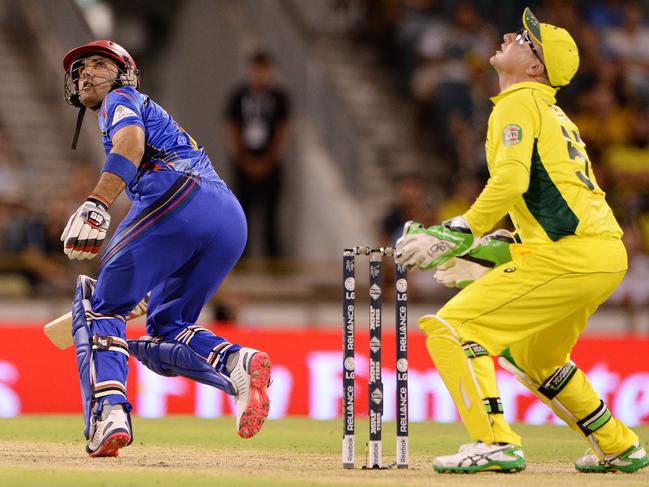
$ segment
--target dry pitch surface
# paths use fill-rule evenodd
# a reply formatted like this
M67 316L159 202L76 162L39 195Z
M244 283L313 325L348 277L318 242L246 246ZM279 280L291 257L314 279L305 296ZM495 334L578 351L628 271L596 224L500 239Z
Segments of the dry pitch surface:
M341 422L325 422L295 419L268 422L261 433L253 440L241 440L235 435L233 419L205 420L187 417L175 417L158 420L135 419L135 442L117 458L93 459L86 457L81 436L81 418L66 416L29 416L0 421L0 486L200 486L359 486L533 486L649 486L649 468L634 474L579 474L572 468L572 461L588 447L566 427L550 426L517 426L517 430L524 435L528 469L520 474L439 475L432 470L430 462L435 455L453 452L466 438L462 425L429 423L411 425L411 467L407 470L363 471L344 471L340 465ZM394 460L394 423L384 425L384 447L386 464ZM364 457L363 446L366 440L366 422L360 422L357 435L359 466ZM649 427L636 428L644 444L649 440Z

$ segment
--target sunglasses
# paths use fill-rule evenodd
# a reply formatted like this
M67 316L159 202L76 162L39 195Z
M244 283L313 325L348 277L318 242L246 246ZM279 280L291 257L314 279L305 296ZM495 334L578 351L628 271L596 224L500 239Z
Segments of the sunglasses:
M525 29L520 29L516 34L515 40L521 45L527 44L530 48L532 52L543 65L545 68L545 64L543 59L538 51L535 46L529 35L528 31Z

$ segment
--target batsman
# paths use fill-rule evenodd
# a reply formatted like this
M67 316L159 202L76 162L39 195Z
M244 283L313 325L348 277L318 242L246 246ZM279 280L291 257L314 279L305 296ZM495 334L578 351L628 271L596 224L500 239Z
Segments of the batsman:
M464 288L436 313L418 319L430 355L458 409L472 442L461 446L456 454L434 458L433 467L438 472L522 471L526 466L521 439L504 419L492 357L498 356L498 362L590 444L589 451L574 463L579 472L636 471L649 465L649 459L636 434L613 416L577 364L570 360L571 351L591 316L620 283L627 269L627 255L621 240L622 232L598 185L577 127L555 103L556 90L569 83L580 65L577 45L566 29L539 22L529 9L525 9L520 32L504 34L501 48L489 59L498 74L501 92L491 99L494 105L488 124L486 150L490 179L467 213L430 228L408 221L397 244L396 261L410 268L437 269L435 276L441 283ZM515 235L501 230L483 237L508 213L515 227Z
M80 109L73 144L74 149L86 108L96 115L106 155L101 174L92 193L69 220L61 236L65 254L71 259L91 259L99 253L111 221L109 207L124 190L132 204L101 256L97 281L79 275L72 307L72 328L81 388L88 454L93 457L118 456L119 449L133 442L127 386L128 359L131 354L156 373L168 376L183 376L218 388L235 397L237 433L247 439L258 433L269 411L268 387L271 363L267 353L235 344L196 324L200 311L241 256L247 237L246 219L238 201L215 171L203 148L148 96L140 91L140 77L135 61L123 47L111 41L96 40L70 50L63 59L66 101ZM139 340L126 340L125 318L149 294L146 324L147 336Z

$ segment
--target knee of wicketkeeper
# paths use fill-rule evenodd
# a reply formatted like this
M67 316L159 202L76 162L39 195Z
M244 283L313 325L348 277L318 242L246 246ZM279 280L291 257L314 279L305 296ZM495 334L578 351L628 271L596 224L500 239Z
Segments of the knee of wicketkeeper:
M418 323L420 328L426 336L427 347L434 361L433 354L441 352L440 346L447 348L454 341L457 348L457 353L453 367L461 368L460 360L465 357L472 379L465 375L465 379L473 381L477 387L476 391L479 395L479 400L484 408L484 414L464 414L463 419L474 438L483 441L500 442L521 445L521 437L514 432L504 418L503 414L504 410L497 386L494 363L488 350L479 343L463 340L450 323L439 316L428 315L421 318ZM440 340L449 344L445 346L440 344L434 345L429 342ZM440 375L444 377L444 373L440 369ZM458 408L462 414L461 404ZM484 436L479 436L478 430ZM458 402L454 396L457 406Z
M486 443L503 442L520 444L520 437L511 432L504 421L494 421L494 414L502 418L502 405L498 397L492 360L486 350L478 344L471 342L463 343L452 325L439 316L427 315L418 320L419 326L426 336L426 347L441 377L444 381L465 425L472 439ZM471 362L476 362L478 371Z
M505 349L500 355L499 362L501 366L516 376L519 381L527 387L548 406L565 422L574 430L582 434L592 444L594 452L601 456L603 454L593 434L608 423L612 416L608 408L588 383L585 375L571 360L559 367L547 377L542 380L536 381L525 371L518 366L509 349Z
M421 317L418 321L418 325L420 329L424 334L427 338L440 335L440 332L444 331L445 334L447 330L445 330L439 326L439 320L436 316L430 315L426 315ZM454 331L455 331L449 323L448 326Z

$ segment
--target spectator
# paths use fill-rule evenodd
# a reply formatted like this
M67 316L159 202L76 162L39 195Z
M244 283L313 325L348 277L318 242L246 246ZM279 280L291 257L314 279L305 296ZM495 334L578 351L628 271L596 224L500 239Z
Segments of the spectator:
M479 16L472 3L464 1L457 4L453 12L450 22L431 22L428 28L421 36L418 49L421 61L412 78L412 91L418 106L419 119L425 126L425 138L431 141L436 152L441 154L456 165L466 158L466 152L458 145L467 132L468 122L474 115L474 106L471 83L474 69L479 69L480 62L485 63L494 48L497 36L495 29Z
M645 109L636 107L632 111L629 121L629 130L628 141L613 144L607 149L604 159L607 170L612 177L622 189L634 192L642 191L649 187L649 114Z
M22 185L22 176L19 170L19 165L17 159L4 134L0 129L0 197L11 200L15 200L17 195L20 193Z
M385 245L393 245L402 232L404 223L410 220L416 220L425 224L433 224L434 213L433 212L433 195L428 194L425 186L421 178L415 174L408 174L400 177L397 183L395 193L395 202L383 219L382 226L382 240Z
M587 145L591 160L596 163L602 160L603 153L609 145L625 142L628 135L629 117L629 110L620 104L613 89L608 83L598 82L595 86L578 97L578 112L572 118L579 128L579 133Z
M246 254L250 254L250 245L261 244L263 257L277 257L281 255L277 223L277 212L281 194L282 176L282 159L284 158L288 140L290 107L288 96L284 90L278 87L274 79L274 68L272 60L267 52L259 51L250 56L248 78L228 99L226 113L226 142L234 168L234 189L248 218L249 239Z
M647 25L643 6L638 1L629 1L624 5L622 26L612 27L604 31L604 47L614 56L621 58L626 64L625 72L628 80L634 88L645 100L649 102L649 83L647 75L649 68L649 25Z
M618 27L623 23L622 14L624 7L622 0L598 0L593 2L588 2L585 12L585 19L594 27L600 29L612 27Z
M60 250L60 232L68 217L61 221L60 216L61 207L67 212L67 207L55 198L48 206L47 218L38 216L25 205L24 198L18 196L14 197L0 196L0 273L21 276L32 295L46 291L67 291L72 280L67 267L59 256Z
M454 217L467 211L480 193L483 183L475 178L471 177L460 177L456 179L453 188L453 193L439 206L435 221L444 221Z
M643 244L641 232L637 226L628 224L624 228L624 242L628 253L629 263L629 269L620 285L608 300L609 304L632 306L644 306L649 305L649 288L646 284L649 280L649 256L647 253L647 248Z

